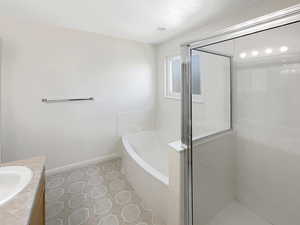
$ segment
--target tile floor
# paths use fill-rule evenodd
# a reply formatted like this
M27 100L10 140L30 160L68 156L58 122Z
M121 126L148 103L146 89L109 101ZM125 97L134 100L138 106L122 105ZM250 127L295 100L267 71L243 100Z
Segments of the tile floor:
M210 225L271 225L273 224L269 223L261 218L253 212L240 203L236 201L233 201L233 202L229 204L220 212L213 219L209 224Z
M121 159L110 161L64 172L47 177L46 194L46 225L153 225L153 216L151 210L144 208L141 200L136 194L121 171Z

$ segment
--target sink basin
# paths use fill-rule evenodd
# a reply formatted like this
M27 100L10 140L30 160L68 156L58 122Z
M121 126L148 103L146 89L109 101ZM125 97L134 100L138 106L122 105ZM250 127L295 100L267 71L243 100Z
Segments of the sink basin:
M8 166L6 167L0 167L0 206L11 199L20 192L27 186L30 181L32 177L32 170L26 167L22 166Z

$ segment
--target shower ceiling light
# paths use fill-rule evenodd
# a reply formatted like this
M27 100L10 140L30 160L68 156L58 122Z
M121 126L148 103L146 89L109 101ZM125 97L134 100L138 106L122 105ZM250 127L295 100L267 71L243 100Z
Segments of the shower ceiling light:
M273 49L271 48L267 48L265 51L266 54L271 54L273 51Z
M240 54L240 58L245 58L247 55L247 53L243 52L241 53Z
M253 50L251 54L253 55L251 56L255 56L254 57L258 55L260 53L256 50Z
M286 46L281 46L280 48L280 52L283 52L281 53L286 52L288 51L288 47Z

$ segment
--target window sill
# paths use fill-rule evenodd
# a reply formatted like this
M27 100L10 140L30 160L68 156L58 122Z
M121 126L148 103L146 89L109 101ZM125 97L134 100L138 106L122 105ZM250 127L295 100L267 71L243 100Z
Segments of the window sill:
M178 101L181 101L181 98L180 97L170 96L164 96L164 98L170 99ZM192 100L193 103L198 104L204 104L204 103L203 99L198 99L200 100Z

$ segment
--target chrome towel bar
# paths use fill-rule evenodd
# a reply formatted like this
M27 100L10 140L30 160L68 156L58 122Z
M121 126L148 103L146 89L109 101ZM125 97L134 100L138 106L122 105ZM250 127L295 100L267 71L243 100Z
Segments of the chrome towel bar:
M42 102L47 103L63 102L74 101L91 101L95 99L92 97L88 97L90 98L79 98L63 99L50 99L44 98L43 97Z

